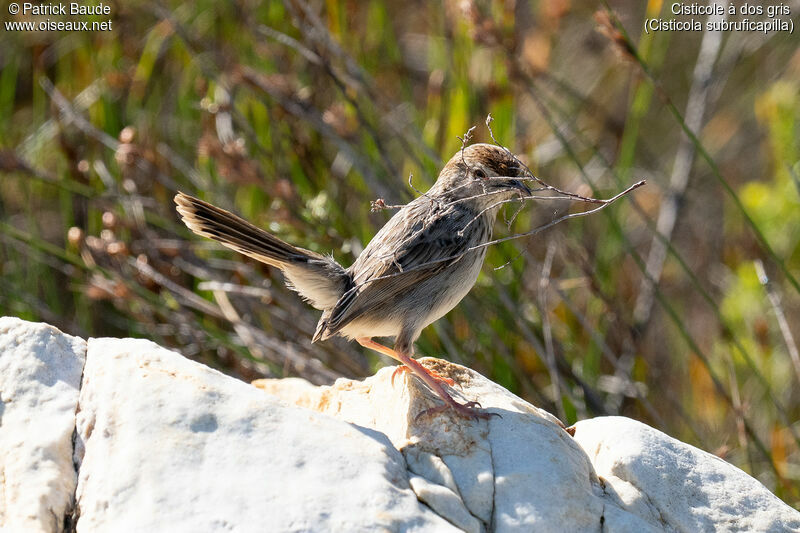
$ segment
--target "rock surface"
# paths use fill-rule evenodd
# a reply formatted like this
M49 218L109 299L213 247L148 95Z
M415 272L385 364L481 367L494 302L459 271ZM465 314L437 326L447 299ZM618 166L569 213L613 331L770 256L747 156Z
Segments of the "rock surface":
M72 438L86 348L86 341L64 334L52 326L21 321L15 318L3 317L0 321L0 447L0 528L5 532L46 532L59 530L71 505L76 482L76 473L72 461Z
M450 531L456 529L418 501L410 487L403 457L382 434L303 409L287 405L249 385L226 376L144 340L90 339L77 425L83 452L79 458L78 511L77 531L345 531L352 532L381 530L416 531Z
M527 403L474 371L436 359L420 359L423 363L457 382L456 390L464 391L463 401L480 399L483 408L500 416L478 421L465 420L447 411L434 415L416 415L437 404L435 397L414 378L406 374L398 375L392 384L393 368L385 368L363 381L339 380L331 387L309 387L292 380L258 380L254 385L284 399L358 425L375 429L389 436L395 447L403 450L409 469L414 475L411 485L419 498L451 522L468 531L599 531L609 513L614 518L616 532L660 531L658 520L647 520L626 510L619 499L605 491L587 455L552 415ZM472 520L464 519L464 508L471 516Z
M0 461L3 471L0 499L0 529L4 531L60 531L74 509L76 531L532 531L800 531L800 513L787 506L754 479L732 465L637 422L616 416L579 422L573 439L555 418L468 369L438 360L422 360L441 374L454 379L463 401L479 399L486 409L501 416L479 421L466 421L447 413L416 415L439 402L415 378L386 369L363 381L339 380L331 387L316 387L299 379L261 380L254 387L197 364L147 341L128 339L75 339L49 326L0 318Z
M605 478L607 487L617 493L624 502L623 507L641 516L651 516L658 519L670 531L800 531L800 514L780 501L759 482L736 467L713 455L672 438L646 425L624 417L601 417L580 422L575 425L575 440L588 454L597 473Z

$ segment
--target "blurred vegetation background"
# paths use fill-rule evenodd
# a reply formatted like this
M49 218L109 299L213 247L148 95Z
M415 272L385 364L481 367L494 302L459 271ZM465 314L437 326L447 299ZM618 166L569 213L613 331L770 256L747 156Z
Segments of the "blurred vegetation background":
M423 332L416 352L464 363L571 423L586 417L618 413L638 419L723 457L759 478L792 506L800 504L800 362L796 341L800 336L800 53L797 37L788 33L643 32L646 17L672 18L669 2L578 2L567 0L484 2L247 0L133 1L112 3L111 32L0 32L0 314L50 322L72 335L146 337L245 380L265 376L302 376L316 383L367 375L388 362L341 339L310 345L318 314L284 287L279 273L189 233L174 212L172 197L179 189L233 210L290 242L351 262L392 211L370 212L371 200L406 203L420 191L431 185L443 163L461 146L457 137L476 124L475 141L489 141L483 119L492 113L494 134L547 182L578 193L609 197L641 178L649 184L601 213L562 223L534 237L494 246L475 289L455 310ZM586 206L543 200L528 203L508 228L500 220L495 236L525 231Z

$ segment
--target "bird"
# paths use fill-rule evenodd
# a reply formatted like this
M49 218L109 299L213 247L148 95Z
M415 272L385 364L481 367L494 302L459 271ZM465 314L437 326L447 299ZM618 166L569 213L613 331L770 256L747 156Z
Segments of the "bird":
M525 183L533 175L510 150L497 145L476 143L461 148L444 166L430 189L399 209L374 236L349 268L344 268L330 255L324 255L292 245L257 227L231 212L178 191L174 199L183 221L193 232L282 271L287 285L315 308L322 311L312 342L323 341L337 335L357 342L362 346L397 360L402 370L410 370L443 400L443 404L425 411L435 412L449 409L466 418L489 418L478 402L459 403L446 390L454 382L427 368L414 359L414 343L423 329L453 309L471 290L481 270L498 213L504 203L523 199L532 193ZM393 348L375 341L375 337L394 337Z

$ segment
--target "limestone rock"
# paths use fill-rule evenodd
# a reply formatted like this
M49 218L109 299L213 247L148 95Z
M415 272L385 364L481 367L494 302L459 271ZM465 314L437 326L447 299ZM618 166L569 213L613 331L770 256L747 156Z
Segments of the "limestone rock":
M79 467L78 503L79 507L78 531L375 531L457 531L454 527L419 502L409 486L405 460L384 435L374 430L345 423L306 409L287 405L249 385L198 364L145 340L90 339L78 418L78 434L84 448Z
M491 531L584 531L600 529L607 513L613 516L617 531L658 531L658 523L626 511L618 498L605 492L587 455L552 415L531 405L472 370L436 359L421 359L423 363L456 382L455 391L464 391L461 401L480 400L484 409L499 415L486 420L466 420L447 411L433 415L424 414L425 410L437 404L438 400L414 378L406 374L393 376L393 368L385 368L363 382L341 379L332 386L312 388L281 380L259 380L253 384L284 399L358 425L375 429L389 436L395 446L403 450L411 471L428 482L411 482L421 500L455 524L473 531L473 524L463 519L461 508L452 501L453 494L459 496L465 507L484 529Z
M672 438L646 425L624 417L602 417L578 422L575 427L575 440L589 455L597 472L622 497L624 507L642 516L656 516L666 529L677 531L768 531L773 532L800 531L800 513L785 504L759 482L736 467L713 455Z
M800 514L778 499L756 480L721 459L676 440L641 423L622 417L604 417L577 423L573 439L553 416L531 405L473 371L441 360L422 359L423 364L456 381L455 390L464 393L460 401L479 400L486 410L502 416L471 422L445 412L431 416L423 413L439 401L415 379L387 368L362 381L341 379L329 387L316 387L293 380L259 380L253 384L283 399L386 434L403 453L409 470L414 474L411 485L421 500L463 530L476 531L475 523L462 515L464 507L478 521L481 531L605 531L618 532L679 531L800 531ZM460 496L463 507L453 499Z
M440 360L424 359L423 363L455 381L453 389L461 401L479 400L493 416L487 420L465 420L448 411L433 413L426 411L441 402L415 378L388 368L363 381L343 380L322 388L298 379L260 380L255 388L146 341L129 339L75 339L49 326L4 317L0 324L0 530L5 531L60 531L66 522L82 532L115 531L467 531L471 532L574 531L646 532L743 531L800 531L800 516L754 479L728 463L637 422L616 416L578 422L573 438L552 415L533 406L469 369Z
M36 324L4 316L0 321L0 439L0 528L5 532L50 532L59 531L71 506L77 475L72 462L72 440L75 424L75 415L86 348L84 340L61 333L57 328L44 324Z

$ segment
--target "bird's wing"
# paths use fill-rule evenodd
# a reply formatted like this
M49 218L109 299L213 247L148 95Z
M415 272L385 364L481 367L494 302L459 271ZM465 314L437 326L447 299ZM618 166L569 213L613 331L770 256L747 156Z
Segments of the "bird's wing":
M478 241L466 235L460 237L457 230L464 227L476 214L463 209L442 208L425 201L414 202L403 209L410 212L398 212L379 232L365 249L351 269L354 286L339 299L326 321L326 336L332 335L350 322L437 274L459 259L464 252Z

